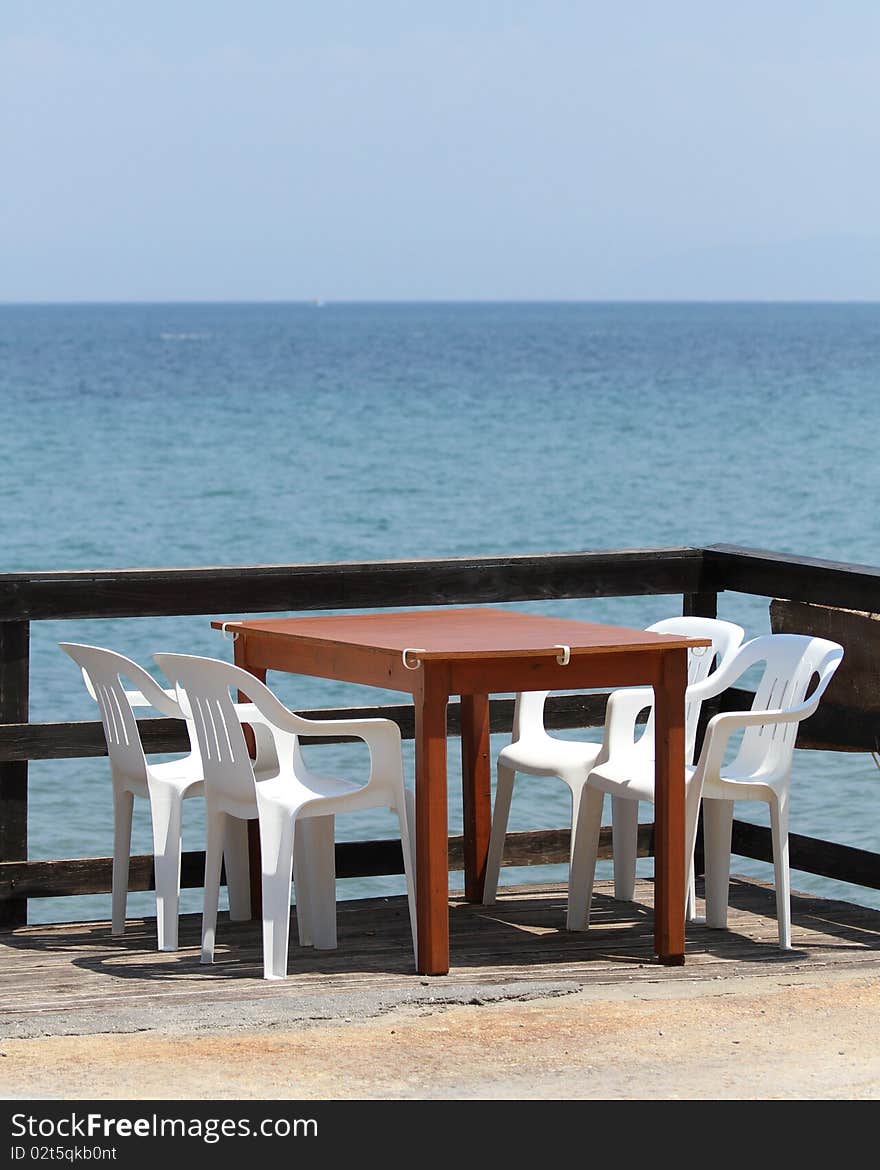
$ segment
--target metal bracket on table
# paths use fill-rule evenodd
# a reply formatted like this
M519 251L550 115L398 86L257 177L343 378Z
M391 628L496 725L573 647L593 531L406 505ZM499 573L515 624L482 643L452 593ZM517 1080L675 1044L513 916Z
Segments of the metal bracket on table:
M234 642L238 639L239 634L236 630L229 631L228 627L234 623L223 622L220 628L222 638L229 639Z
M405 668L411 670L416 670L421 666L421 661L417 656L426 652L424 649L420 649L409 647L402 650L402 661ZM413 655L412 660L409 660L408 655Z
M554 648L562 651L562 654L556 656L556 661L561 665L569 665L571 655L570 646L566 645L557 644Z

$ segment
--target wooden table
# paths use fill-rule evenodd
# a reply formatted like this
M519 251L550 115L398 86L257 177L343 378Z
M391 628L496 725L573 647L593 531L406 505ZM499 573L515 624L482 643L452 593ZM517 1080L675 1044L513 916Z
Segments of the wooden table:
M655 951L661 963L684 963L685 867L684 844L684 707L688 647L710 645L709 641L491 608L445 609L211 623L233 632L235 662L263 680L268 669L370 685L412 694L415 706L418 971L423 974L444 975L449 969L447 771L447 706L450 695L460 695L466 898L481 901L491 819L489 728L490 693L649 685L655 690Z

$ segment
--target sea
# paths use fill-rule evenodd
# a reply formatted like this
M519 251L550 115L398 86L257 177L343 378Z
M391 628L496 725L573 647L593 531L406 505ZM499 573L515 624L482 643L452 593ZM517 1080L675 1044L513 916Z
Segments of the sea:
M268 564L650 548L724 542L813 557L880 565L880 304L862 303L315 303L0 305L0 571ZM32 721L94 720L97 712L60 640L108 645L149 667L154 651L177 651L231 658L231 644L211 628L209 614L182 618L35 622L32 627ZM29 849L31 858L107 857L113 850L108 761L101 758L30 764ZM798 752L793 774L792 831L880 852L880 769L870 753ZM675 596L523 603L513 608L640 626L681 611ZM558 780L520 777L514 794L511 830L568 825L568 791ZM294 709L400 700L399 694L280 674L269 681ZM109 896L31 900L32 922L109 918ZM724 593L718 611L755 635L769 630L768 599ZM880 908L880 893L794 871L793 888ZM311 746L316 767L356 777L367 774L360 748ZM340 840L394 835L394 824L383 812L338 819ZM399 894L399 877L339 880L339 898ZM565 866L505 869L505 884L566 880ZM450 832L461 831L457 741L450 741ZM184 849L203 846L200 801L185 805ZM148 808L136 807L133 852L152 851ZM770 865L734 857L733 871L773 881ZM129 914L154 914L152 894L130 894ZM736 815L766 825L766 806L743 803ZM199 892L184 891L183 910L199 910ZM558 733L596 739L593 729ZM412 784L412 744L404 745ZM492 736L493 756L506 737Z

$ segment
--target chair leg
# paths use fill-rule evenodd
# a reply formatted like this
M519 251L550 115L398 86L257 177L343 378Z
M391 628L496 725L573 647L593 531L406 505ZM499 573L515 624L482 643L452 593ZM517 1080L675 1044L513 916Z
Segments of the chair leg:
M414 956L414 961L418 962L417 939L417 916L415 894L415 854L412 844L410 827L413 823L414 809L411 791L407 789L404 793L403 806L398 808L403 859Z
M696 912L696 893L694 857L700 808L700 792L690 785L686 791L685 816L685 849L686 867L685 908L687 921L695 921L697 917Z
M134 798L133 793L114 786L113 795L114 827L114 845L112 869L112 893L111 900L112 936L124 935L129 871L131 836Z
M604 795L601 791L585 785L581 796L571 850L566 928L571 931L580 931L588 928L602 814Z
M308 842L311 822L311 818L299 818L295 826L295 839L293 869L293 884L299 946L308 947L313 945L312 930L312 919L310 905L310 888Z
M294 856L294 819L286 810L268 804L261 806L259 819L262 869L262 902L264 979L285 979L287 972L291 894L291 884Z
M181 798L177 792L165 789L151 788L150 797L153 829L158 945L159 951L175 951L178 944L178 913L181 857Z
M694 921L697 919L696 908L696 892L694 867L691 853L691 860L689 864L686 894L686 921Z
M515 775L515 770L499 763L497 769L496 791L492 818L484 884L483 905L492 905L496 902L500 870L508 822Z
M201 951L200 961L204 964L213 963L224 838L229 836L230 822L234 820L246 828L246 822L229 817L221 811L212 808L206 804L206 839Z
M312 945L318 950L332 950L337 948L337 924L335 858L335 817L331 815L308 817L308 860L307 897Z
M404 787L404 797L410 848L410 857L412 869L413 883L415 883L415 870L417 854L416 851L416 825L415 792L408 787Z
M734 801L704 797L702 804L703 810L705 874L706 923L710 928L723 929L727 928L732 823L734 808Z
M614 895L617 900L632 901L634 898L638 841L638 824L639 802L625 797L612 797L612 827Z
M788 828L789 814L788 792L784 792L770 802L771 832L775 875L777 916L780 948L786 950L792 949L791 937L790 885Z
M236 817L228 816L226 820L224 851L230 921L247 921L251 919L249 856L247 821Z

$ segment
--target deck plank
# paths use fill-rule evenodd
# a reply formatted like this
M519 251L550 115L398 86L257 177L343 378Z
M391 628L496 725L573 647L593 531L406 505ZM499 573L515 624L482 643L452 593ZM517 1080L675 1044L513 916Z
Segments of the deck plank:
M262 980L261 933L258 923L234 923L220 915L214 966L199 964L199 915L181 916L179 952L166 955L155 950L155 919L132 919L123 938L111 938L107 922L30 925L0 934L0 1027L9 1035L21 1021L45 1021L46 1031L64 1030L66 1018L142 1008L160 1028L164 1009L196 1016L206 1009L236 1011L245 1005L277 1003L295 1005L301 1013L326 998L369 994L394 997L448 995L464 988L478 996L481 989L553 988L694 979L732 980L784 972L832 977L846 972L867 974L880 967L880 911L799 893L792 896L793 951L778 950L773 888L755 880L733 879L728 931L711 930L698 923L687 925L687 961L684 967L661 967L653 957L653 882L639 881L633 904L613 900L611 883L597 883L590 931L573 935L564 930L565 887L557 885L501 888L496 906L482 907L451 896L451 970L447 977L415 975L404 899L395 897L344 901L338 903L339 946L335 952L317 952L296 946L296 927L292 926L288 979L282 984Z

